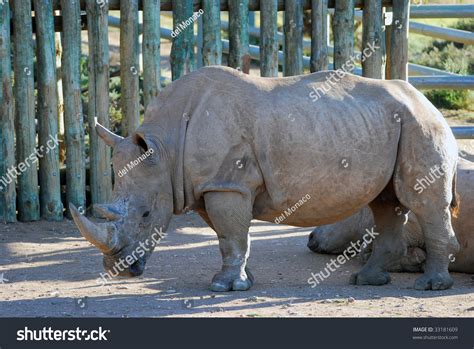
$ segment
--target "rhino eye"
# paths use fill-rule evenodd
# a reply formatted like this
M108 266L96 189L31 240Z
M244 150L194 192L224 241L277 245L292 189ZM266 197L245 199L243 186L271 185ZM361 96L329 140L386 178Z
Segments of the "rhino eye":
M149 216L150 212L151 211L146 211L142 216L142 218L145 218Z

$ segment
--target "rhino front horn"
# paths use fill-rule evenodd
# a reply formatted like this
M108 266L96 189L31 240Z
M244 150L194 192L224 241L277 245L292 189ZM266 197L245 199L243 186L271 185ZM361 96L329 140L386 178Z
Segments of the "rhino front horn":
M117 233L114 226L112 224L108 223L95 224L82 215L73 204L69 204L69 208L74 221L76 225L80 231L81 235L98 248L105 253L112 251L113 249L117 247Z
M96 121L95 127L97 134L103 139L106 144L113 148L114 147L122 140L123 140L123 137L117 135L112 132L97 122Z

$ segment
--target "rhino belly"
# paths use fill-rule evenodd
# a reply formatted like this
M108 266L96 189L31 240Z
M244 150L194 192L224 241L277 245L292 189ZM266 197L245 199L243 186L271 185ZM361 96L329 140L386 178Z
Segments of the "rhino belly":
M386 186L393 175L397 154L400 131L399 127L382 114L382 110L377 113L362 109L359 114L346 118L341 116L342 111L324 115L307 113L299 116L299 122L286 122L279 118L270 125L261 126L265 132L257 133L257 157L265 183L265 191L255 199L254 216L259 219L270 221L284 217L282 223L297 226L310 226L328 224L349 216L373 200Z

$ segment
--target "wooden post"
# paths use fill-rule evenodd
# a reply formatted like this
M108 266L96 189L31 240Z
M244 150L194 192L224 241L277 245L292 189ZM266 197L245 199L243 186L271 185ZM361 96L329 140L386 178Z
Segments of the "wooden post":
M408 52L409 6L410 8L409 0L393 0L393 17L390 38L390 79L397 79L408 80Z
M109 201L111 197L112 184L111 177L110 150L101 139L100 141L95 130L95 117L104 127L109 127L109 119L108 115L109 101L109 52L108 29L108 3L104 2L99 5L96 0L87 0L87 14L89 49L89 94L88 115L90 146L90 178L91 198L92 204L105 203Z
M14 87L15 105L16 154L17 159L18 187L18 217L20 221L32 221L40 219L40 213L38 191L38 177L37 164L38 158L36 154L35 109L32 32L31 4L30 0L12 1L14 32L13 38L14 46L14 57L15 83Z
M311 46L311 51L310 68L311 72L315 72L329 69L328 68L328 44L327 46L328 39L327 16L328 0L312 0L312 9L311 13L312 17Z
M248 22L248 14L249 10L248 5L248 0L228 0L229 10L229 67L238 68L247 73L249 72L250 64L250 58L248 54L249 45Z
M349 65L353 64L354 60L353 54L354 50L354 0L337 0L335 3L335 11L333 19L334 47L334 69L342 69L345 71L350 72L354 69Z
M203 0L203 12L202 16L203 32L203 44L202 53L204 66L213 65L222 65L222 53L221 30L220 7L220 0Z
M364 0L363 18L363 22L362 56L361 59L363 71L363 76L373 78L381 79L383 75L383 62L382 33L382 5L380 0Z
M14 145L14 114L13 103L12 80L11 57L10 11L9 2L7 1L0 8L0 222L16 222L16 193L15 188L16 180L10 176L7 172L15 167Z
M202 54L203 48L203 25L202 16L200 16L197 20L197 35L195 38L196 50L197 48L196 57L196 68L198 69L202 67L203 67L203 58Z
M193 13L193 0L172 0L173 12L173 33L172 47L170 56L172 75L172 80L175 80L179 78L192 70L194 66L194 62L193 43L194 39L192 19Z
M139 74L140 70L139 66L138 15L138 0L129 0L127 1L121 1L120 10L121 15L120 26L120 73L122 89L121 90L121 104L123 119L125 122L125 136L132 134L138 127L140 123L139 102Z
M64 99L64 114L66 149L66 189L67 203L72 203L82 211L86 208L85 186L86 180L83 114L81 96L81 81L80 68L81 46L81 17L80 0L61 0L61 11L63 27L63 31L61 35L63 51L61 64L62 68L63 91Z
M143 0L143 49L143 90L145 109L151 100L156 97L161 89L161 75L160 62L161 58L160 53L160 0Z
M63 206L61 201L59 163L58 107L57 91L55 37L52 0L34 0L34 4L36 28L37 58L37 78L38 100L39 149L40 165L39 169L40 187L40 199L41 217L47 220L61 221L63 217Z
M386 27L385 25L385 78L386 80L390 80L392 79L391 74L392 68L392 64L390 60L391 53L390 53L392 45L391 46L392 36L392 27L391 25L387 25Z
M285 37L284 54L284 75L286 76L299 75L303 73L303 64L302 60L303 52L303 8L302 0L285 0L285 13L284 17L285 21L284 30Z
M274 77L278 76L278 47L279 49L277 34L277 16L278 0L269 0L260 2L260 47L260 64L261 76L266 77Z

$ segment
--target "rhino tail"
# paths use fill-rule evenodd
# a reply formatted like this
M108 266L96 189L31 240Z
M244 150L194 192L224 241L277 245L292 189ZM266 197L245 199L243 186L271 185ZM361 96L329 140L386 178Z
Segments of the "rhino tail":
M450 209L452 217L457 218L458 216L459 211L460 207L460 197L456 190L457 174L457 168L454 173L452 184L452 200L450 204Z

